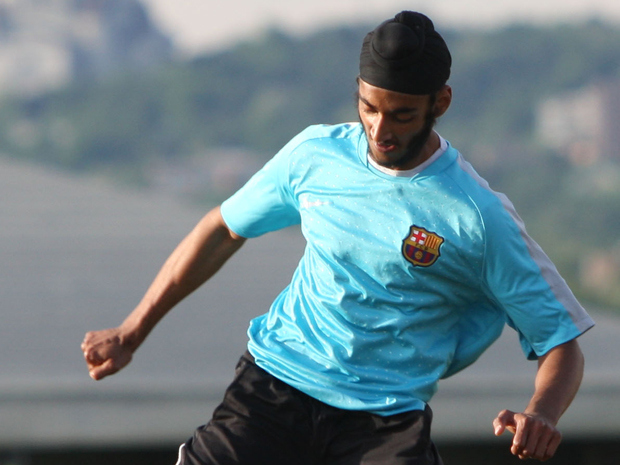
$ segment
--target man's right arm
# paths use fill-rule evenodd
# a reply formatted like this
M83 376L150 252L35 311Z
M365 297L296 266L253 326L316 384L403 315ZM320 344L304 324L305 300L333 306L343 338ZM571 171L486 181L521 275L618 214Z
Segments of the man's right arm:
M141 301L119 327L87 333L81 346L90 375L94 380L99 380L120 370L130 362L133 354L160 320L177 304L199 287L218 271L221 266L241 247L245 239L231 231L222 218L219 207L210 211L178 246L166 261Z

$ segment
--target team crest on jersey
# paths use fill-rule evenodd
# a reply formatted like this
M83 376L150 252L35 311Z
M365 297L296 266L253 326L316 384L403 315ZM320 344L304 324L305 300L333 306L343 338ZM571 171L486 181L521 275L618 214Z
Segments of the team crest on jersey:
M410 229L409 233L403 241L402 252L404 257L415 266L428 267L435 263L440 255L440 248L444 241L444 238L423 228L413 225Z

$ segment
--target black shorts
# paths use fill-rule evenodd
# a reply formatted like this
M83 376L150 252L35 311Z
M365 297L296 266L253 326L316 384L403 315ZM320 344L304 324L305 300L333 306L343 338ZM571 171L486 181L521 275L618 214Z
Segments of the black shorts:
M192 438L180 447L178 465L400 465L442 465L441 460L429 436L432 414L430 408L385 417L364 412L341 410L319 402L272 376L255 364L251 355L246 352L237 365L235 378L226 392L223 402L216 409L210 422L196 430Z

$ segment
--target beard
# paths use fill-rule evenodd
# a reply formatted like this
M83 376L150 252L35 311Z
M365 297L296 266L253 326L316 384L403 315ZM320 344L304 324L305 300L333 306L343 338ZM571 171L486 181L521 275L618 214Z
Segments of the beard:
M417 159L420 159L423 151L436 123L437 119L431 105L425 117L424 125L417 134L415 134L407 145L401 157L388 163L386 162L381 162L373 157L373 159L380 165L392 169L398 169L408 165ZM359 119L364 128L368 141L370 139L361 118L358 112ZM373 156L371 152L369 156Z
M430 109L425 118L425 124L421 129L411 140L407 146L405 152L398 160L394 160L387 168L397 169L407 165L417 159L420 159L423 151L436 123L436 118Z

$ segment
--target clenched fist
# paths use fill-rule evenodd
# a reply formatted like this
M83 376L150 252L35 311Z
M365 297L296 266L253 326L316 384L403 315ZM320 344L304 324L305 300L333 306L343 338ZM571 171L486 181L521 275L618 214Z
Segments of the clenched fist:
M123 337L122 332L118 327L104 330L89 332L86 334L81 346L88 368L89 374L93 379L98 380L115 373L125 367L131 360L135 349L131 345L126 338Z

